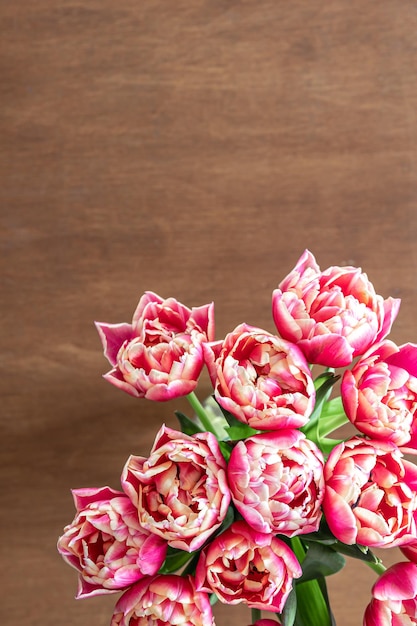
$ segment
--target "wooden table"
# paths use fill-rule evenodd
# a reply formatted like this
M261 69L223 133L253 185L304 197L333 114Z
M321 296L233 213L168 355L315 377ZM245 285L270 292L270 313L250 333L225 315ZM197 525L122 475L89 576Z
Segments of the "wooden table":
M392 336L397 342L416 341L417 131L417 12L414 0L372 2L339 0L333 2L229 0L132 1L22 0L3 4L0 13L2 36L0 172L2 276L1 424L2 456L1 623L51 626L108 625L115 597L75 602L76 576L61 560L55 550L56 538L74 515L69 488L109 484L117 488L121 469L129 453L146 454L162 420L174 426L174 402L158 406L128 397L101 379L107 367L92 321L129 321L140 295L147 289L194 306L215 300L218 339L242 321L271 330L270 294L306 247L312 250L321 266L353 264L366 270L379 293L404 299ZM349 563L345 572L328 581L339 626L360 625L375 575L362 564ZM250 622L249 612L226 608L217 625Z

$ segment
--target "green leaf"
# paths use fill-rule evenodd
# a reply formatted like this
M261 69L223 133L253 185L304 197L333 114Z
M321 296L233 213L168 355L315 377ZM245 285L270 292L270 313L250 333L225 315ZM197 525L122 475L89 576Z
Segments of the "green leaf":
M345 416L345 413L341 396L336 397L331 399L326 402L322 410L322 417L338 416L344 414Z
M183 576L194 575L196 570L196 568L200 555L200 551L198 551L193 553L192 557L188 562L181 574Z
M234 415L222 407L216 402L214 397L211 399L216 403L216 407L212 411L216 414L218 409L219 414L223 416L229 426L223 426L223 428L230 440L236 441L242 439L244 439L255 434L257 434L261 431L253 429L246 424L237 419Z
M343 440L338 440L330 438L324 437L320 437L319 435L318 446L325 457L327 457L336 445L337 445L343 442Z
M326 372L317 377L314 382L316 389L316 395L315 406L308 423L304 427L300 429L306 436L317 443L319 439L319 420L324 404L327 400L335 383L339 380L340 376L336 376L331 372Z
M228 425L222 425L223 431L231 441L237 441L240 439L245 439L260 432L259 430L255 430L246 424L237 419L234 415L222 407L212 395L211 397L210 411L216 416L223 416L223 418ZM222 439L219 436L218 439ZM214 402L215 406L213 407Z
M317 578L310 580L302 581L302 577L295 582L295 590L297 598L297 608L294 626L332 626L332 621L330 607L328 601L326 584L323 576L319 575L320 579L320 584ZM304 564L307 558L308 552L304 539L302 540L298 535L290 539L292 549L304 571Z
M316 390L316 398L315 407L313 413L313 417L317 412L321 412L323 406L330 396L331 390L335 383L340 379L340 375L336 375L332 372L326 372L317 377L314 382Z
M307 581L302 583L296 584L297 607L296 618L294 626L332 626L333 622L327 596L327 590L323 595L323 584L326 591L325 579L322 577L320 581L317 579Z
M321 438L333 432L345 424L349 423L349 420L344 410L343 403L341 397L338 396L324 403L320 417L320 434Z
M337 541L332 548L334 550L349 557L357 559L365 562L372 563L377 563L377 564L381 562L379 558L375 556L369 548L365 546L361 546L357 544L349 545L343 543L339 541Z
M168 574L176 571L181 568L189 561L193 558L194 554L190 553L180 550L169 547L168 549L166 558L164 562L159 571L159 573Z
M185 434L189 435L193 435L200 432L204 432L197 424L181 412L177 410L174 412L179 422L181 427L181 431Z
M316 391L316 397L319 397L320 400L322 396L328 395L329 391L334 384L340 379L340 375L335 375L333 370L329 369L328 371L324 372L315 378L314 384Z
M345 560L343 556L330 547L318 542L304 542L309 546L302 564L303 575L297 582L303 582L314 579L331 575L341 570L345 564Z
M287 598L282 614L278 614L279 619L282 626L293 626L295 623L297 608L297 598L296 593L294 587Z
M229 426L234 426L238 427L241 426L245 427L245 424L239 420L231 413L219 405L218 405L220 410L227 422L228 422Z
M243 423L239 423L239 425L235 426L230 426L225 428L231 440L234 441L241 440L259 433L259 431L254 429Z
M224 458L225 458L226 462L228 462L231 454L231 448L228 444L227 442L219 441L219 446Z
M330 618L331 622L331 626L336 626L336 622L330 606L330 602L327 589L326 580L325 578L318 578L317 581L322 593L324 599L328 608Z

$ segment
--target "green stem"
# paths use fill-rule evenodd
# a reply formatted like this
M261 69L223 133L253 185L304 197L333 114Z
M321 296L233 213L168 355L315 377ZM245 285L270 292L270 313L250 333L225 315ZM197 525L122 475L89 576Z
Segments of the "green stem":
M186 397L205 430L215 435L218 440L222 438L209 418L203 406L199 400L194 392L190 392Z
M261 619L261 611L260 609L252 608L251 611L252 624L255 624L256 621L260 619Z
M373 562L366 562L367 565L379 575L380 575L385 572L387 568L386 568L382 562L375 563Z

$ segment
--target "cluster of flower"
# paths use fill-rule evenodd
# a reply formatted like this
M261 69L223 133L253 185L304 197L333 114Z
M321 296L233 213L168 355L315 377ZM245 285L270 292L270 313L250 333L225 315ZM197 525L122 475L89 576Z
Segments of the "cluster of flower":
M227 604L247 603L256 626L273 626L277 621L261 618L261 610L276 614L279 623L289 626L305 623L323 626L334 623L323 579L343 567L345 554L366 561L379 575L364 617L364 626L417 623L417 467L403 455L417 453L417 344L398 346L386 339L399 308L399 300L379 296L360 268L333 266L322 272L308 250L272 295L272 312L278 334L241 323L221 341L215 341L213 304L190 309L171 298L165 300L148 291L140 300L131 324L96 324L111 368L105 379L135 397L160 401L187 396L198 418L193 420L178 412L181 431L161 426L148 457L129 456L121 475L121 492L108 487L73 490L77 515L58 540L58 549L65 560L79 571L79 598L123 590L112 617L112 626L164 625L207 626L214 624L211 605L216 598ZM208 369L220 417L213 418L194 394L203 366ZM398 546L408 560L386 569L369 548ZM336 440L328 436L349 419L359 432L349 440ZM332 397L333 384L341 377L340 396ZM313 380L312 365L321 365L320 374Z

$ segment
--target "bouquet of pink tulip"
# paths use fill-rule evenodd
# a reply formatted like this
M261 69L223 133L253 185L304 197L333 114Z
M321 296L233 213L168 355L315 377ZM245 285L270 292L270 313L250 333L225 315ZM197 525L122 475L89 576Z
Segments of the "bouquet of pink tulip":
M331 626L335 623L326 589L326 577L342 569L346 556L362 560L378 573L362 623L366 626L417 624L417 466L407 458L417 452L417 344L397 345L386 338L399 309L400 300L378 296L365 274L355 267L331 267L322 272L311 253L306 251L272 295L272 311L277 335L242 322L222 340L215 341L213 304L190 309L172 298L164 299L148 291L140 300L131 324L96 324L111 369L104 378L134 397L160 402L186 395L194 412L191 419L178 411L179 431L162 425L148 457L130 455L121 473L121 491L107 486L72 490L77 514L58 541L58 551L79 573L78 598L123 591L116 605L110 626L213 626L212 606L217 600L232 605L242 602L252 609L252 623L258 626ZM399 547L405 559L387 570L371 549ZM200 402L194 393L203 368L208 370L214 393L210 402ZM345 441L329 436L349 420L359 432ZM340 378L340 397L333 386ZM313 364L321 367L313 379Z

